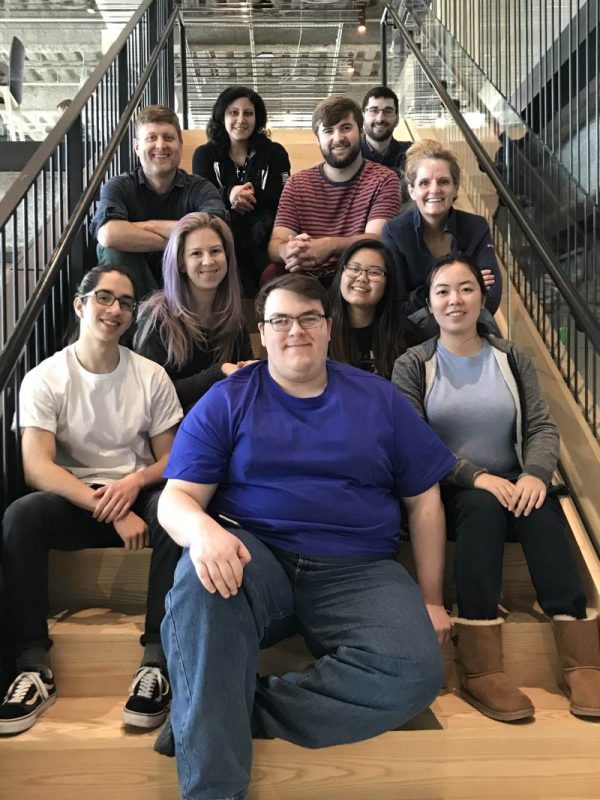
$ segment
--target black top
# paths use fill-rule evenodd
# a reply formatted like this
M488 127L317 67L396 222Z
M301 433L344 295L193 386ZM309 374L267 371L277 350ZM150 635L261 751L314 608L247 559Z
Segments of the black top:
M226 219L228 215L224 203L215 188L205 179L178 169L170 189L166 194L158 194L147 181L142 167L140 165L134 172L113 177L102 186L95 214L90 226L91 235L96 238L99 229L110 220L121 220L131 222L140 222L150 220L178 220L188 213L204 211ZM157 275L161 274L162 251L149 253L152 268L157 267Z
M242 168L231 159L227 150L211 142L197 148L193 155L192 172L209 181L219 190L222 200L230 212L238 262L246 294L254 293L261 272L269 262L267 250L281 193L290 172L290 161L286 150L279 144L265 137L260 137ZM256 201L254 210L243 215L231 209L229 198L232 187L248 182L253 184Z
M376 372L375 363L375 358L373 350L373 341L375 324L359 328L353 328L359 353L359 362L355 366L372 373ZM403 331L406 349L415 345L422 343L428 339L429 335L413 322L406 318L403 322ZM403 354L398 352L397 357Z
M382 153L371 148L364 134L361 138L361 149L363 157L374 162L379 163L392 169L402 178L404 175L406 156L406 152L413 143L412 141L399 141L392 137L388 148Z
M381 240L390 251L398 271L401 284L402 301L401 310L408 315L426 306L425 287L427 277L436 261L425 244L422 233L422 219L417 208L411 213L407 213L387 221L382 231ZM450 233L452 238L450 253L464 255L481 269L491 269L495 277L495 284L487 293L486 307L492 315L499 307L502 291L502 280L499 270L489 227L485 219L481 216L451 208L444 226L444 231Z
M195 403L211 386L225 377L219 364L214 363L214 354L209 340L208 347L204 348L195 343L191 357L182 367L176 367L171 363L167 364L167 351L157 329L154 328L137 352L163 366L173 383L185 414ZM244 324L238 334L235 341L231 362L250 360L254 358L250 338L246 327ZM142 325L142 319L138 324Z

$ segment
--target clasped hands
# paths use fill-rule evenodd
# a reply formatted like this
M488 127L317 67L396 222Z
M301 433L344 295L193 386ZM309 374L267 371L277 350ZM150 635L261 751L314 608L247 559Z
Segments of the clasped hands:
M141 517L130 510L138 495L143 483L141 476L135 472L110 484L103 485L94 491L93 498L97 501L91 515L100 522L112 523L116 531L123 541L126 550L137 550L142 549L149 544L148 526Z
M331 249L327 241L326 237L316 239L305 233L301 233L294 236L291 235L287 243L283 244L280 249L280 256L284 263L286 270L292 272L304 270L313 268L323 263L331 253Z
M241 214L245 214L254 210L256 203L256 199L252 182L244 183L246 184L234 186L231 191L229 197L231 209Z
M515 517L528 516L535 509L539 509L543 505L547 492L545 484L537 477L530 475L523 475L514 483L505 478L487 473L481 473L474 479L474 487L488 491L493 494L503 507L513 513Z

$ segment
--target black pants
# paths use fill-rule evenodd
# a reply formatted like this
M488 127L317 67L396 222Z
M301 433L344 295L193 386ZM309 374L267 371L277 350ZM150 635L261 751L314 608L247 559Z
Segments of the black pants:
M35 492L14 501L4 513L3 552L3 570L11 640L16 655L32 648L50 648L52 643L48 635L47 619L49 611L48 588L48 554L51 549L74 551L87 548L120 547L124 544L112 525L96 521L89 512L79 508L60 496L49 492ZM147 489L140 492L132 510L148 524L152 552L148 585L145 629L141 641L142 645L160 641L160 627L164 614L164 599L172 585L174 572L182 550L164 531L157 521L157 506L160 489Z
M586 615L586 598L581 584L562 511L556 497L547 497L541 509L534 509L528 517L521 516L517 518L503 507L491 493L481 489L463 489L445 485L442 489L449 538L455 541L454 569L459 616L469 619L496 619L501 591L504 541L517 541L521 543L540 606L549 617L561 614L583 619Z

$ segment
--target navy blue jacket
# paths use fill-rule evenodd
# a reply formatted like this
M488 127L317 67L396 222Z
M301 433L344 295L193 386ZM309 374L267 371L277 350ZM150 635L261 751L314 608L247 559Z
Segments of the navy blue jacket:
M390 251L399 274L402 304L400 309L408 315L426 306L425 282L436 260L424 243L422 232L422 220L417 208L411 213L406 213L387 221L382 231L381 240ZM492 315L499 308L502 292L502 281L488 224L482 216L477 215L452 208L446 220L444 231L452 235L451 253L466 256L481 269L491 269L495 277L495 285L488 290L486 307Z

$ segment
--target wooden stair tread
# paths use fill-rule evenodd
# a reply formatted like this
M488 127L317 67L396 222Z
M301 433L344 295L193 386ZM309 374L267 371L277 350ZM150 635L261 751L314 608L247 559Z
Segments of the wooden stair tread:
M532 687L526 690L536 708L535 722L508 725L485 717L460 698L454 690L444 690L434 702L431 707L402 728L357 744L339 746L348 749L367 746L371 749L377 749L384 739L408 733L437 733L448 731L459 736L475 730L483 739L493 737L500 731L511 731L511 736L548 736L556 722L560 719L561 735L570 736L593 730L600 737L600 724L579 719L568 712L568 699L561 692ZM18 736L0 738L0 756L13 748L20 750L28 747L59 748L70 742L79 748L84 749L95 746L94 741L111 740L130 748L153 746L157 731L139 732L121 726L121 712L125 698L118 696L92 697L58 697L56 702L30 730ZM303 753L309 751L279 740L255 742L255 746L275 745L279 747L288 747Z
M473 800L488 798L598 798L600 767L597 751L600 730L597 725L571 716L564 696L534 688L529 693L537 708L535 722L508 725L485 718L452 693L443 693L430 708L404 728L360 743L310 751L279 740L255 742L253 780L248 800L305 800L309 795L317 800L397 800L401 798ZM123 698L98 698L60 698L30 731L17 737L0 740L0 800L37 800L41 794L66 800L102 800L178 800L175 763L152 752L155 732L137 734L126 731L119 722Z
M51 657L60 693L64 696L85 696L91 694L96 696L125 695L142 656L139 638L143 630L144 615L128 615L101 608L95 608L71 613L51 622L50 633L55 645ZM521 612L510 615L504 627L504 650L506 670L519 685L554 689L561 675L551 627L547 619ZM292 670L300 670L313 659L300 636L293 636L260 653L259 671L263 674L280 674ZM451 687L456 685L453 646L449 643L442 649L445 665L446 684Z
M51 551L50 556L50 605L53 612L61 611L67 608L106 607L129 613L144 613L150 555L150 550L129 553L120 548L106 548L67 552ZM505 548L503 574L503 588L506 605L510 607L525 606L531 608L536 600L521 546L510 542ZM447 558L444 593L448 602L452 603L455 598L453 575L453 544L447 546ZM414 567L410 545L403 542L400 551L400 561L413 576Z

